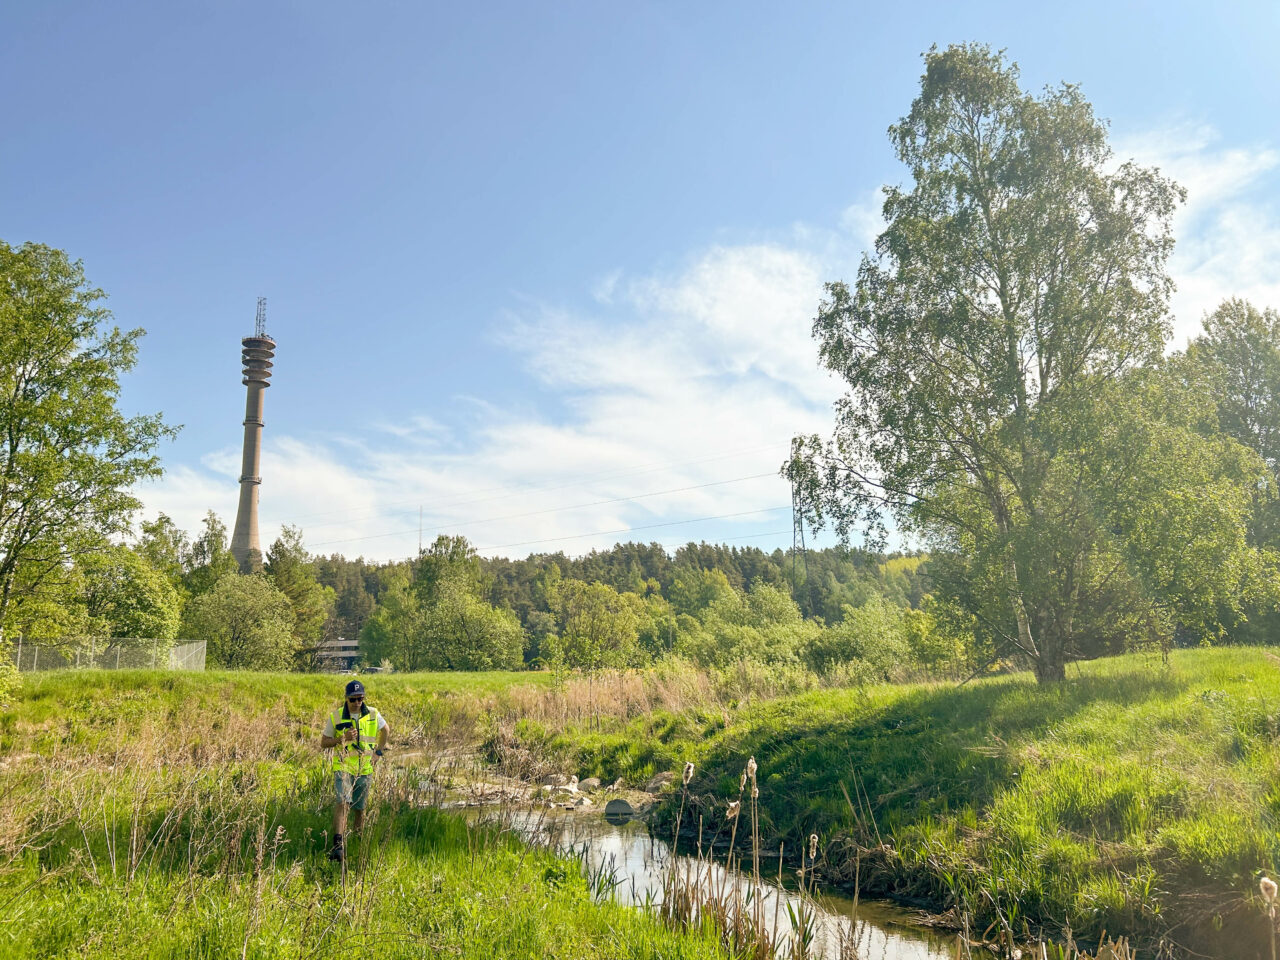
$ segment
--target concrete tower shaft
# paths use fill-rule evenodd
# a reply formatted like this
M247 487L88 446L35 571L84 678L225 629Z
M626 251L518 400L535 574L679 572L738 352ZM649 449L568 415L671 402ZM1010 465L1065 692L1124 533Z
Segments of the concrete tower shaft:
M258 528L258 509L264 398L264 391L269 386L276 343L265 331L265 298L259 298L255 336L242 339L243 382L247 389L239 505L230 549L243 574L261 570L263 559Z

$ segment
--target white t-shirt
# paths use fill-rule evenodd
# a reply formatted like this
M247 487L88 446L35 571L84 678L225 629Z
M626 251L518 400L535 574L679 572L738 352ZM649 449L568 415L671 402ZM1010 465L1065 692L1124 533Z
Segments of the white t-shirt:
M336 736L336 731L334 721L334 714L331 712L326 721L326 725L322 735L332 738ZM377 730L381 730L387 727L386 721L382 714L374 708L369 708L371 712L376 713L377 725ZM341 715L341 707L337 714Z

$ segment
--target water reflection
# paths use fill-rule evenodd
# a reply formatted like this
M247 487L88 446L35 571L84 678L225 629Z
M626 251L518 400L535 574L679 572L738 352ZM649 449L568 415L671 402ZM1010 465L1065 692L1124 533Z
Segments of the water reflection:
M614 814L607 820L598 815L506 810L499 819L528 842L547 845L578 858L599 887L608 887L619 903L652 907L661 901L664 874L670 866L719 890L747 894L751 877L681 853L671 864L671 845L650 835L645 825ZM944 938L911 923L909 913L884 901L859 901L855 915L853 899L820 891L815 897L814 956L832 960L855 955L862 960L943 960L954 956L954 938ZM783 935L791 934L791 913L803 903L797 892L789 888L791 868L784 868L782 887L777 882L778 863L775 857L761 872L774 874L761 891L761 911L766 921Z

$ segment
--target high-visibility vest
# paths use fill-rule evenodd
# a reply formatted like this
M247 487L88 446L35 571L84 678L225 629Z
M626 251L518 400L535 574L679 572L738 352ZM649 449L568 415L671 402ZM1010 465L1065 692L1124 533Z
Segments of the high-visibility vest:
M369 775L373 773L372 752L376 747L379 715L377 709L362 704L362 713L357 719L345 716L346 708L345 703L332 714L335 735L340 741L333 749L332 770L346 772L354 776ZM355 740L349 743L341 741L344 732L338 725L349 719L353 722L357 734Z

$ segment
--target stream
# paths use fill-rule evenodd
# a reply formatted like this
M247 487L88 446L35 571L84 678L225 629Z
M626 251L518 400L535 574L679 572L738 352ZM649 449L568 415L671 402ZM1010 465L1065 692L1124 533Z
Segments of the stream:
M750 884L750 875L680 853L672 864L671 844L651 836L645 823L635 820L608 820L596 813L508 809L492 819L515 832L529 843L548 846L579 860L597 888L612 888L612 896L623 904L652 907L661 900L664 874L669 869L709 874L711 885L732 891L735 882L745 894ZM860 900L855 907L853 899L819 888L809 899L815 912L811 957L833 960L855 956L863 960L947 960L955 955L955 936L943 936L914 922L910 912L887 902ZM794 885L795 867L783 867L783 886L777 883L777 857L762 862L763 885L762 900L764 920L783 938L791 937L792 925L788 908L797 909L803 902Z

